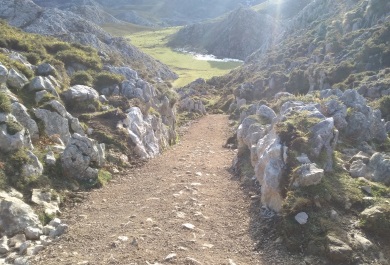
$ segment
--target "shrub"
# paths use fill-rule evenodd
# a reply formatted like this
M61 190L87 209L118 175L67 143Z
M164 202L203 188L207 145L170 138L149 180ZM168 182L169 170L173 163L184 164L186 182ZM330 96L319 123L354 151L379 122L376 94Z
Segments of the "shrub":
M40 64L39 63L41 60L41 58L37 53L31 52L29 53L24 54L28 61L30 63L34 65Z
M9 49L26 52L30 52L32 49L31 44L26 41L28 40L21 40L14 38L9 38L7 42L8 45L7 45Z
M22 125L15 121L11 120L12 121L8 121L6 122L7 128L7 133L11 135L13 135L23 130L25 128Z
M290 74L288 82L286 82L286 88L287 92L294 94L305 94L309 91L310 85L308 78L305 76L304 71L300 70L295 70Z
M16 61L14 61L13 64L14 67L29 79L30 79L34 76L34 72L30 69L26 67L23 63Z
M339 83L345 80L352 72L355 68L355 66L353 63L349 62L343 62L334 68L330 76L331 76L330 79L331 83L334 84Z
M94 85L97 88L103 88L107 87L121 83L124 79L123 75L117 74L112 73L105 71L99 73L95 76Z
M99 57L95 51L96 54L88 54L80 50L73 49L71 50L66 50L58 52L55 56L56 59L63 61L65 65L69 66L76 63L76 64L80 64L93 69L97 70L101 68L102 67L102 63Z
M70 81L70 85L82 85L91 86L93 81L93 79L91 75L88 72L84 71L78 71L72 76Z
M53 43L48 43L44 44L44 46L47 52L51 54L55 54L61 51L67 50L71 49L71 45L69 43L61 42L55 42Z
M6 113L10 113L12 110L11 106L11 102L7 94L3 92L0 92L0 112Z
M102 169L100 169L98 175L98 179L97 186L100 187L104 186L106 183L112 179L112 177L111 173L108 172Z
M382 114L382 116L386 121L390 120L390 96L385 96L380 99L379 100L377 104Z

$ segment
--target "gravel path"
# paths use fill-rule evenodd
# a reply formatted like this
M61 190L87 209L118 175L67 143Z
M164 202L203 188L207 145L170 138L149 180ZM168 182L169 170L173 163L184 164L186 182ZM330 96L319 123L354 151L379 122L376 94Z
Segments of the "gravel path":
M262 264L260 255L254 251L255 243L250 234L250 210L251 200L238 181L233 179L228 170L235 153L231 150L222 147L228 137L228 116L218 115L208 115L190 125L180 143L138 169L126 172L102 189L91 192L84 202L72 209L67 209L61 218L70 226L70 231L60 241L46 249L35 258L35 264L166 264L249 264L253 265Z

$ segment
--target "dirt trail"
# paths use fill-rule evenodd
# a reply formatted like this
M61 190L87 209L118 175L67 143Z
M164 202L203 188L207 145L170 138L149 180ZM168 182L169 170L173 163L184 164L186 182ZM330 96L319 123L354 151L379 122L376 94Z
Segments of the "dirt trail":
M70 227L70 231L61 240L44 251L37 258L34 264L171 264L262 264L260 255L253 251L255 243L250 236L250 196L244 192L238 181L232 179L228 169L234 156L234 151L222 147L228 136L228 121L226 116L218 115L208 115L191 125L179 144L173 147L162 155L136 170L119 177L102 189L93 191L80 206L67 210L62 218ZM172 252L177 256L169 260L164 260ZM186 229L182 224L188 224Z

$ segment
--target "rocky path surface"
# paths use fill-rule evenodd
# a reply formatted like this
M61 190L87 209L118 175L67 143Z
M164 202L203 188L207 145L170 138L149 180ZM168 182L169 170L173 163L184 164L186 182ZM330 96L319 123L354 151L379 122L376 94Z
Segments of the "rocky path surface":
M169 264L262 264L260 255L253 251L255 243L250 234L250 197L242 189L239 182L233 179L228 170L235 152L222 147L228 136L228 121L226 116L218 115L208 115L191 125L179 144L166 151L163 155L149 162L140 168L118 177L103 189L93 191L78 207L67 210L62 218L70 227L69 233L61 240L38 255L34 264Z

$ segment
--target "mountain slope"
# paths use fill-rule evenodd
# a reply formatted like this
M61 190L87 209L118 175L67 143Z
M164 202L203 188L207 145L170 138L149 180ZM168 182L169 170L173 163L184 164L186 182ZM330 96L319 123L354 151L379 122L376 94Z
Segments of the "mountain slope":
M290 19L299 13L312 0L284 0L282 1L268 1L256 6L236 9L227 15L222 16L214 20L204 22L187 26L181 29L178 33L171 37L169 45L175 48L183 48L191 50L200 50L219 57L226 57L244 60L255 51L259 49L267 49L273 42L277 42L282 35L285 28L291 22Z
M105 53L112 55L118 60L128 64L147 75L156 76L165 79L173 79L177 77L167 66L155 60L151 57L143 53L123 39L119 38L114 38L95 24L89 21L84 19L72 12L57 9L45 8L40 7L30 0L20 0L16 1L6 0L0 0L0 18L6 19L12 25L29 32L53 36L61 39L67 41L77 42L86 45L90 45Z
M171 37L168 45L175 48L183 48L193 50L200 50L218 57L239 59L243 60L255 51L261 46L269 42L272 37L272 33L278 28L278 22L270 16L260 14L248 8L239 8L220 20L196 24L187 26Z

